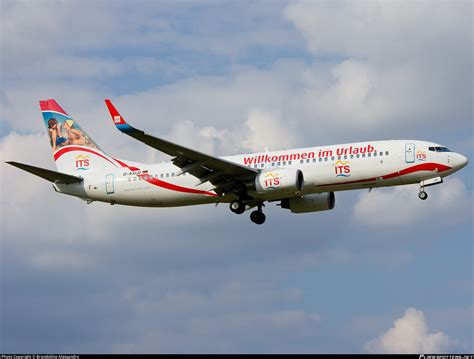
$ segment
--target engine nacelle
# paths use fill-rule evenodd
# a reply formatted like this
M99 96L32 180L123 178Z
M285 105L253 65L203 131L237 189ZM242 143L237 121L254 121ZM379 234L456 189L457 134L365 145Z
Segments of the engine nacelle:
M301 191L303 188L304 179L302 171L298 169L277 169L264 171L257 175L255 181L255 188L258 193L266 193L276 191L284 193L293 193Z
M281 200L281 207L286 209L290 209L292 213L304 213L320 211L329 210L333 209L335 206L335 197L334 192L330 192L326 193L312 194L302 197L294 197Z

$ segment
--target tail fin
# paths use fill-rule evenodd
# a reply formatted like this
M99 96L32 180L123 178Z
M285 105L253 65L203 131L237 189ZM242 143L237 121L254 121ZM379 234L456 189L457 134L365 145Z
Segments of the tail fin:
M68 174L81 175L89 171L98 170L103 170L107 168L114 168L118 167L114 160L102 151L85 131L80 127L78 123L65 112L54 99L40 101L40 107L48 133L54 157L58 171Z

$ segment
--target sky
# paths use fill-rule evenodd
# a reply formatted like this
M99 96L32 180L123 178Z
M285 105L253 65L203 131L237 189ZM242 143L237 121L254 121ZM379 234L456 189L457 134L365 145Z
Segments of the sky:
M473 352L473 198L472 163L437 186L428 188L429 200L418 200L418 185L336 193L336 207L332 211L294 215L270 203L264 208L268 219L262 227L252 224L246 215L236 216L224 204L177 208L137 208L91 203L55 193L49 183L3 163L13 160L55 170L37 101L54 97L104 151L117 157L144 162L164 161L170 158L114 130L103 100L109 97L128 121L147 132L214 155L385 139L417 139L437 142L473 159L473 6L471 1L166 1L0 1L0 6L1 73L0 112L1 229L0 352L163 353L338 353Z

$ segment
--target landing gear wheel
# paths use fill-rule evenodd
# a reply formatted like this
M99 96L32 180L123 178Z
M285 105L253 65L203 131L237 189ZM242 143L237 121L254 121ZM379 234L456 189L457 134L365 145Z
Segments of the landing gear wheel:
M263 224L265 222L266 218L265 214L261 211L258 210L254 211L253 211L250 216L251 221L259 225Z
M246 207L241 201L235 200L230 203L229 207L232 212L237 214L241 214L245 211L245 207Z
M418 197L422 200L426 200L428 198L428 194L424 191L420 191L418 196L420 196Z

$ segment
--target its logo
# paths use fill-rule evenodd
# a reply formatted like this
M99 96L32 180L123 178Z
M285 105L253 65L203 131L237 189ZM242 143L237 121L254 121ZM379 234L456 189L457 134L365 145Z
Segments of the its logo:
M267 189L271 189L279 187L281 182L279 174L275 174L270 172L271 173L266 174L264 181L264 185Z
M76 170L88 170L89 168L90 163L89 159L89 155L83 155L81 154L75 157L75 162Z
M118 116L114 116L114 123L118 124L121 123L121 119L120 115L116 115Z
M349 161L345 161L337 160L335 164L335 171L336 177L349 177L351 174L351 170L349 165Z
M427 157L425 152L423 151L417 151L416 154L416 159L419 161L426 161L426 157Z

